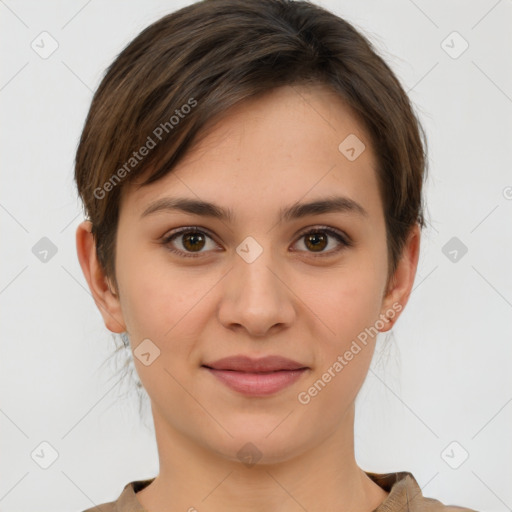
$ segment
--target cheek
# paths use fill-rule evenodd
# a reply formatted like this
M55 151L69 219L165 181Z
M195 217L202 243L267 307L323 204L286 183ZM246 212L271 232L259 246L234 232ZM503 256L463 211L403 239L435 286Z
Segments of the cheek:
M318 364L315 373L311 380L321 379L320 386L324 384L331 390L325 393L320 401L332 399L336 401L353 399L366 376L372 357L378 332L375 325L379 317L381 302L378 296L382 285L382 266L371 265L371 254L361 254L357 264L340 271L334 280L332 276L324 281L323 292L315 295L310 294L308 304L318 317L322 334L316 337L315 350Z
M308 305L318 318L326 327L325 331L326 337L325 352L330 353L329 347L335 350L341 350L347 342L375 323L378 318L381 306L380 293L383 278L381 268L370 264L371 260L358 255L358 262L354 265L348 265L336 273L327 274L321 282L316 278L315 287L319 293L308 293ZM302 292L306 294L306 288Z
M120 265L120 276L123 315L131 339L135 362L139 351L136 347L145 339L151 340L157 347L158 358L148 367L138 364L137 369L141 379L148 392L152 390L157 393L163 389L167 389L172 379L166 369L181 382L185 382L198 365L201 353L198 347L209 322L215 313L207 291L214 288L219 281L219 277L215 275L194 276L191 269L183 269L162 261L154 256L132 253Z
M380 304L376 290L380 285L379 275L367 272L352 272L341 275L337 283L331 283L322 296L317 297L315 305L310 308L319 312L318 316L323 324L327 325L329 329L322 328L322 333L328 333L317 337L315 347L317 364L311 376L300 390L297 401L307 412L307 418L316 418L321 414L326 429L334 428L343 418L350 405L355 399L367 375L374 351L377 332L374 327L379 314Z
M149 395L157 404L172 397L176 403L184 399L183 390L178 382L186 382L197 363L194 350L204 328L205 312L204 308L206 303L200 300L204 295L204 281L195 283L186 273L170 267L164 268L146 263L150 258L138 258L132 257L126 259L122 278L124 297L122 304L123 313L131 340L135 366L142 383ZM150 364L146 365L137 355L143 352L159 354ZM145 342L148 349L143 351L142 341L150 339L154 346Z
M118 278L121 290L122 306L124 318L130 332L145 337L162 338L200 299L200 290L194 290L189 284L194 281L188 278L187 273L179 270L166 263L159 253L156 259L154 248L145 251L140 247L131 247L118 262Z

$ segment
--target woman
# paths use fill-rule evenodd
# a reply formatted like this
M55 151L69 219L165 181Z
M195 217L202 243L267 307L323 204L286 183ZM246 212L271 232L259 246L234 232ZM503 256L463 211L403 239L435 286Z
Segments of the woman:
M354 403L369 368L378 332L390 331L408 301L417 268L423 219L422 188L426 170L424 134L406 95L392 71L350 24L320 7L304 2L211 0L190 5L154 23L129 44L109 68L93 100L77 152L75 177L88 219L77 228L77 250L82 269L108 330L127 337L138 375L151 400L160 465L157 477L128 483L117 500L88 510L114 511L237 510L258 511L436 511L463 510L423 496L411 472L376 474L359 469L354 457Z

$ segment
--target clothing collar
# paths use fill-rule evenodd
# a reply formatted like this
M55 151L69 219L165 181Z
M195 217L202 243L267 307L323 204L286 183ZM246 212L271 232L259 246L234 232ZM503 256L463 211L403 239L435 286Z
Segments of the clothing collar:
M372 512L420 512L427 509L423 508L427 502L432 505L436 503L441 504L435 500L423 497L421 490L413 475L409 472L403 471L402 472L386 473L380 473L365 472L369 478L387 492L389 493L386 499ZM116 502L115 512L148 512L142 507L135 494L148 486L155 478L133 481L125 485L124 489Z

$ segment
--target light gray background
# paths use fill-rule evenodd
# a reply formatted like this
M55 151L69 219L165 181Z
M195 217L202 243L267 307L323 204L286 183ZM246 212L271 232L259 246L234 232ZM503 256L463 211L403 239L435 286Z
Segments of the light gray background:
M359 396L356 424L356 454L362 469L377 472L411 470L427 497L491 512L512 511L512 380L511 367L512 259L512 175L511 171L512 99L512 1L324 1L320 3L350 21L373 41L408 90L428 134L430 173L426 191L429 227L424 233L418 273L411 298L385 347L382 334L370 373ZM2 263L0 267L1 387L0 511L78 511L117 498L126 482L157 475L158 461L148 408L146 425L139 418L137 394L120 397L131 388L129 381L116 386L115 365L100 366L114 349L113 337L106 329L88 291L76 256L74 232L82 218L72 179L74 153L91 99L106 67L138 32L159 17L191 2L159 1L42 1L0 0L1 71L0 84L2 181L0 211ZM31 250L45 236L58 248L56 254L43 263ZM58 44L57 50L45 60L30 45L52 49L45 30ZM467 254L447 255L452 236L467 247ZM51 462L52 448L40 444L47 441L59 456L46 470L40 465ZM466 40L470 47L459 55Z

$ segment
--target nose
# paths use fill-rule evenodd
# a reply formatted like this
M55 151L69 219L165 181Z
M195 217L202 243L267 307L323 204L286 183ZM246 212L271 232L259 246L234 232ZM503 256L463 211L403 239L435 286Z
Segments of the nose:
M218 313L220 322L227 328L233 330L241 330L245 329L250 336L263 337L268 336L275 331L288 327L292 324L296 314L294 303L295 297L291 289L284 264L278 264L272 255L272 251L268 248L263 250L256 259L252 260L243 256L235 255L233 266L224 280L224 287L221 304Z

